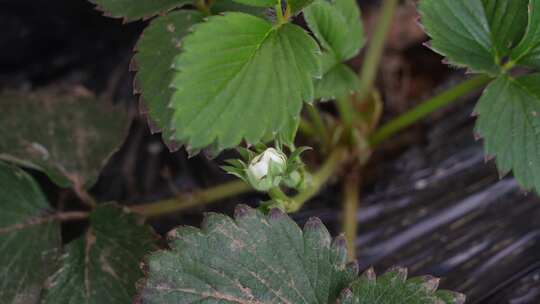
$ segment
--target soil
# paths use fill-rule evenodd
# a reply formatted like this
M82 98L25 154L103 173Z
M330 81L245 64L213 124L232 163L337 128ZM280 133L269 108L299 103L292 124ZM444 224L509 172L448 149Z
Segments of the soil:
M363 269L373 264L380 272L393 265L407 266L412 275L433 275L442 277L441 286L468 294L469 303L538 303L540 299L540 222L536 221L540 214L540 201L536 195L523 193L511 177L500 179L492 162L485 163L481 143L474 140L472 129L474 119L469 116L477 96L469 96L460 103L439 112L404 132L378 150L366 170L360 209L358 213L359 235L356 243L359 262ZM137 22L125 25L119 20L103 17L86 0L0 0L0 88L31 90L53 84L64 83L82 85L96 94L110 94L118 102L137 109L137 99L132 94L133 73L127 72L132 49L145 23ZM137 117L132 124L127 140L106 166L91 192L100 202L115 201L127 204L146 203L218 184L231 179L217 166L227 153L212 161L201 154L189 159L184 150L170 154L158 135L151 135L144 118ZM414 5L406 3L400 7L392 28L377 82L385 102L385 121L465 77L442 64L440 57L421 45L426 38L417 25ZM265 198L253 193L161 218L152 222L158 232L163 233L180 224L199 225L203 211L217 211L231 214L236 203L241 202L253 205ZM321 217L335 235L339 232L340 186L329 185L300 212L294 216L301 224L311 216ZM68 191L59 189L38 173L34 173L52 200L65 209L77 207L74 195ZM360 1L367 32L371 32L376 15L376 1ZM66 241L75 237L85 228L80 225L69 224L64 235ZM357 70L362 64L360 57L349 62Z

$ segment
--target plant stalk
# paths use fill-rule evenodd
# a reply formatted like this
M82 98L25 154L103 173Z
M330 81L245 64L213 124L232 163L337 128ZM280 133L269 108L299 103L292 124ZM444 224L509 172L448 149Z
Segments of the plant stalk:
M375 132L369 139L370 145L374 147L403 129L411 125L433 112L488 83L492 79L488 76L482 75L470 79L426 101L409 111L384 125ZM182 195L178 197L153 203L139 205L131 207L133 211L148 217L155 217L170 213L181 211L197 206L208 204L229 197L252 191L252 189L242 181L231 182L190 194ZM333 176L347 156L347 152L345 148L337 148L331 153L318 171L313 175L308 187L303 191L291 198L292 201L287 211L292 212L298 211L304 204L307 201L317 194L324 184Z
M319 170L313 175L311 180L308 184L308 187L292 198L291 204L288 207L287 212L291 213L296 212L310 199L316 195L321 190L322 186L326 184L330 178L334 176L336 171L340 168L340 166L347 157L348 154L346 149L341 147L332 151Z
M321 145L325 150L328 146L330 141L330 135L318 110L314 105L307 105L306 108L316 135L320 138Z
M350 128L352 125L355 118L355 110L352 105L351 100L348 95L344 95L342 96L338 96L336 99L336 105L342 120L345 126L345 127Z
M375 31L370 42L363 62L363 66L360 73L360 83L358 99L360 101L364 100L370 93L374 83L381 58L386 41L387 35L390 28L395 11L398 4L398 0L384 0L381 9L375 28Z
M384 125L375 132L369 139L370 144L373 148L396 133L409 126L431 113L488 83L492 79L488 76L482 75L470 79L426 101L409 111ZM178 197L153 203L139 205L131 207L133 211L149 217L155 217L170 213L181 211L197 206L208 204L229 197L252 191L252 189L242 181L235 181L190 194L182 195ZM296 212L303 206L305 202L317 194L324 184L333 176L347 156L347 151L343 148L336 148L328 157L319 170L313 175L308 187L291 199L291 203L287 211L290 212Z
M282 203L287 203L291 200L290 199L279 187L274 187L268 191L268 194L274 201Z
M189 194L184 194L174 198L151 203L132 206L130 210L148 217L156 217L171 213L182 211L196 206L200 206L221 200L225 198L230 197L251 191L253 190L245 183L243 181L237 180Z
M480 75L467 80L446 91L423 102L412 109L385 124L376 131L369 139L370 145L374 147L395 134L437 110L457 100L461 97L481 87L489 82L492 78L486 75Z
M357 216L359 205L359 200L360 174L359 169L356 165L346 177L343 183L343 200L342 221L343 229L347 243L349 261L352 261L356 259L355 241L358 227Z
M276 6L275 4L276 18L276 27L278 28L284 24L288 22L288 16L284 16L283 12L282 1L283 0L278 0Z

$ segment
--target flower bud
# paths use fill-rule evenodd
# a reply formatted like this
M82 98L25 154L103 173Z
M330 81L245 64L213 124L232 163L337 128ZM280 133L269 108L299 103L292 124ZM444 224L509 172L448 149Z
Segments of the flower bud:
M274 172L280 174L284 172L286 168L286 156L282 153L273 148L268 148L262 153L254 158L250 163L248 169L255 178L259 180L267 176L271 168L275 168L278 172Z
M247 179L254 188L260 191L266 191L274 187L277 187L281 181L282 176L285 172L287 167L287 158L283 153L273 148L267 148L264 152L257 156L250 162L246 171Z
M288 187L293 189L300 190L304 185L304 176L297 170L289 174L284 180L284 184Z

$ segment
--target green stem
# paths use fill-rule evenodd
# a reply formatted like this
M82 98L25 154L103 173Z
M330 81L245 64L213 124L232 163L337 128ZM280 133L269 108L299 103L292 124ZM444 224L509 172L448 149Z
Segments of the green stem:
M319 192L323 185L327 183L330 178L335 175L336 170L338 169L347 156L347 151L343 148L338 148L330 154L321 167L316 173L312 175L311 180L306 188L298 194L292 198L292 202L288 207L287 212L291 212L290 213L298 211L304 204L307 201L313 197Z
M321 142L321 146L325 148L329 146L328 145L330 141L330 135L317 108L313 105L307 105L307 111L314 128L316 132L316 135L320 138Z
M279 187L273 187L275 188L271 188L268 192L269 195L274 201L283 203L287 203L291 200L290 199Z
M348 97L349 96L345 95L336 98L336 104L341 118L347 128L351 127L354 120L354 115L356 112L352 106L351 101Z
M480 75L467 80L452 88L423 102L414 108L394 119L388 122L377 130L369 139L370 145L374 147L403 129L411 125L435 111L457 100L461 97L483 86L493 79L486 75Z
M284 16L283 13L282 4L282 0L278 0L276 6L275 4L276 18L276 27L279 27L287 22L287 20Z
M170 213L177 212L190 208L207 204L229 197L252 191L251 187L250 187L242 181L234 181L203 190L190 194L185 194L171 199L145 204L138 205L131 207L131 210L147 217L155 217Z
M343 224L343 229L347 243L349 260L354 261L356 258L355 247L355 241L358 227L357 214L359 202L360 173L358 168L354 167L353 168L343 182L343 208L342 212Z
M182 195L176 198L145 204L137 205L130 208L133 212L141 214L147 217L156 217L185 210L197 206L201 206L212 203L225 198L252 191L250 187L242 181L231 182L190 194ZM300 209L304 203L318 193L320 189L333 175L347 155L346 149L340 148L333 151L326 160L322 166L313 176L308 188L301 192L291 199L279 189L273 189L268 193L274 198L278 198L283 201L287 202L287 212L294 212Z
M363 62L363 66L360 75L360 80L359 95L357 100L362 101L368 96L372 88L386 41L386 37L390 27L394 13L398 4L398 0L384 0L380 15L376 24L374 33L372 37Z

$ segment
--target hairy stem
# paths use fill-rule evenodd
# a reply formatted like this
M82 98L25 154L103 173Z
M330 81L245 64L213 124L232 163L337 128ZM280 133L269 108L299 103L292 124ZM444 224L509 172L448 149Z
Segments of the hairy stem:
M391 136L414 123L440 108L477 89L491 80L488 76L477 76L458 85L428 100L397 118L389 122L377 130L369 139L371 146L374 147ZM225 198L248 192L253 190L241 180L231 182L190 194L182 195L178 197L166 200L130 207L133 211L149 217L155 217L171 213L185 210L196 206L200 206L218 201ZM306 189L290 199L291 200L287 212L297 212L304 204L304 203L316 195L340 167L342 163L347 157L347 152L345 148L340 147L333 150L321 167L312 177L311 181ZM315 127L309 126L310 132L314 132L311 128L316 129Z
M156 217L185 210L197 206L201 206L215 202L225 198L230 197L254 190L242 181L234 181L190 194L182 195L178 197L170 199L147 204L137 205L130 208L133 212L141 214L147 217ZM334 174L337 169L339 169L342 162L347 156L347 151L343 148L338 148L331 153L318 171L313 175L308 187L292 198L287 196L280 190L273 189L269 194L275 199L279 199L287 202L287 212L296 212L302 207L304 203L317 194L322 187Z
M355 242L358 227L357 214L359 203L360 173L358 167L354 167L346 177L343 183L343 200L342 221L343 229L347 243L349 261L350 259L352 261L356 259Z
M347 157L347 153L346 149L342 148L338 148L332 151L321 167L316 173L312 175L312 179L308 184L307 188L300 192L300 193L293 197L291 203L288 208L287 212L295 212L302 208L306 201L314 197L335 173L340 167L343 162Z
M384 125L375 132L369 139L372 148L396 133L409 126L431 113L488 83L492 79L488 76L482 75L470 79L426 101L409 111ZM130 207L133 211L144 215L148 217L155 217L170 213L181 211L190 208L211 203L229 197L252 191L252 189L242 181L231 182L190 194L182 195L178 197L157 202ZM312 177L311 181L306 189L290 199L292 200L287 212L296 212L310 199L318 193L322 187L333 176L347 156L347 151L341 147L335 149L328 157L321 167Z
M411 125L435 111L457 100L461 97L476 90L488 83L492 79L486 75L480 75L465 81L456 86L441 93L423 102L417 106L396 118L388 122L377 130L369 139L370 144L372 147L376 146L385 140L389 138L398 132Z
M375 28L375 31L372 37L366 53L362 69L360 73L360 84L358 100L362 101L370 94L377 72L380 60L382 55L386 40L386 37L391 25L394 13L398 4L398 0L384 0Z
M155 217L180 211L197 206L201 206L207 204L229 197L252 191L250 187L241 180L226 183L190 194L184 194L174 198L147 204L138 205L131 207L131 210L147 217Z
M274 187L268 191L268 194L274 201L284 203L288 203L289 200L290 202L290 198L278 187Z

